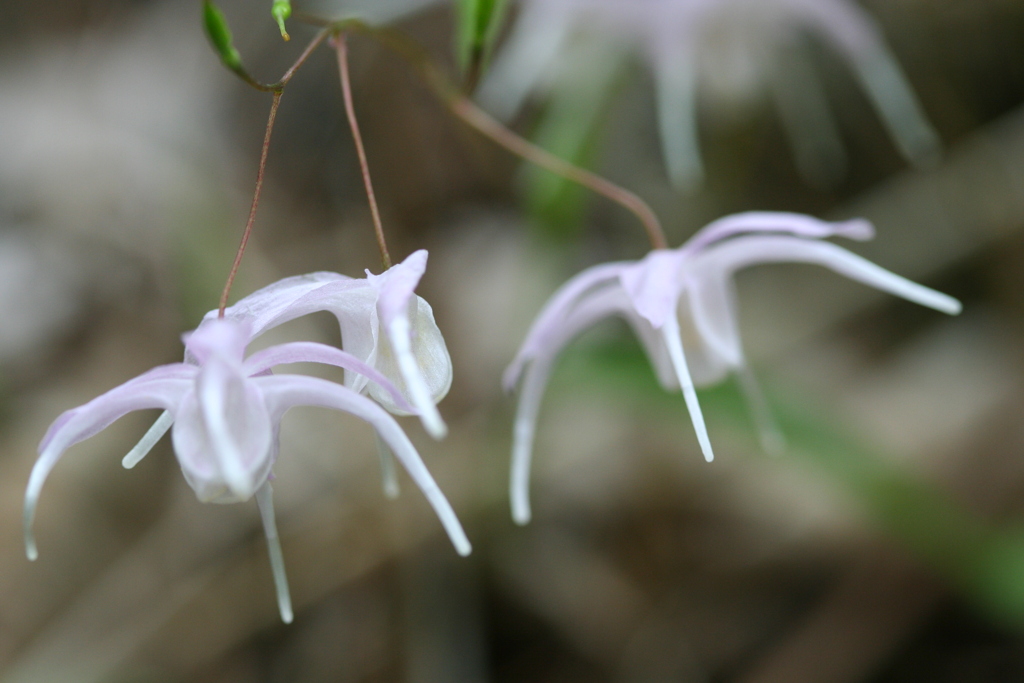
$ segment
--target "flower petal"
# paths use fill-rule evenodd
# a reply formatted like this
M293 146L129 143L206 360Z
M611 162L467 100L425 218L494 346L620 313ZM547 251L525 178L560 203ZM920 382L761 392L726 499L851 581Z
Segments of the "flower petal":
M435 511L458 552L465 556L471 551L471 546L452 508L423 463L414 447L393 417L376 403L346 387L322 379L292 375L279 376L254 378L266 399L273 421L277 423L285 411L294 406L302 405L328 407L348 412L370 423L404 466L420 488Z
M960 302L954 298L908 280L842 248L830 243L783 236L750 236L722 243L705 251L696 258L694 265L695 269L731 273L750 265L773 262L798 262L817 263L855 280L914 302L951 315L958 314L962 308Z
M530 93L538 84L557 56L568 35L570 26L569 16L563 11L552 16L553 3L549 0L541 0L523 4L520 14L501 50L494 60L485 79L478 90L478 99L483 107L500 120L508 121L517 113Z
M214 358L203 367L195 384L195 390L185 394L176 413L172 436L175 451L185 477L202 502L236 502L248 500L267 479L272 463L273 428L265 403L254 378L245 378L235 369Z
M436 439L443 438L448 430L436 407L432 389L427 383L420 368L417 355L414 355L412 345L412 330L407 315L396 315L386 327L394 358L410 398L426 430ZM450 382L450 374L442 394L447 393ZM442 344L441 348L447 357L447 350ZM450 367L450 359L447 359L447 366ZM431 351L437 352L438 348L432 348Z
M623 288L631 298L634 308L640 316L648 320L655 329L661 329L669 317L674 316L681 285L680 278L680 268L685 263L680 252L667 250L655 250L647 254L644 259L623 268L620 275Z
M415 290L426 269L428 255L427 251L421 249L411 254L402 262L393 266L379 276L368 276L369 282L379 288L378 305L382 323L387 326L396 316L406 315Z
M629 265L626 261L599 265L586 269L562 285L548 301L533 323L517 355L503 375L503 385L506 392L511 392L517 383L525 365L538 353L548 346L550 338L559 335L559 331L565 319L581 299L596 288L618 278L623 268Z
M683 395L703 454L707 462L713 461L714 457L709 437L702 413L692 380L689 373L680 337L678 322L675 315L670 315L661 331L678 376Z
M381 373L352 354L324 344L313 342L294 342L274 346L258 352L247 358L244 364L245 374L250 376L258 374L277 365L284 364L309 362L333 365L364 376L374 382L390 397L390 401L400 409L411 414L415 410L396 387Z
M31 561L37 557L37 550L31 528L39 495L46 478L64 452L73 445L98 433L127 413L137 410L155 408L174 409L182 396L189 390L191 382L185 379L160 377L175 372L167 372L165 367L156 369L111 390L80 407L66 412L57 420L40 445L39 456L32 470L26 491L24 511L24 530L27 556Z
M659 128L662 145L662 154L671 180L676 188L687 190L695 189L703 182L704 170L700 149L697 123L696 82L695 61L687 48L676 42L671 45L671 49L659 50L654 62Z
M839 222L827 222L802 214L783 212L762 212L752 211L727 216L712 222L700 230L681 247L679 251L689 254L694 254L721 240L741 234L753 232L776 232L811 238L825 238L835 236L840 236L859 241L871 240L875 234L873 225L865 219L855 219Z
M164 435L170 430L174 421L174 415L168 410L162 413L142 438L129 452L122 460L122 466L126 469L131 469L141 461Z
M270 482L266 481L256 492L255 496L266 536L271 567L275 585L279 609L283 623L290 624L293 620L293 612L281 546L276 523L272 499L273 492Z
M536 424L543 395L555 360L563 348L579 334L604 318L615 315L624 316L637 333L661 376L658 358L666 355L657 349L660 344L651 342L658 337L647 321L639 317L632 308L631 301L619 285L613 284L591 293L579 302L568 317L557 327L548 327L544 347L539 347L524 367L513 431L510 490L513 520L519 524L526 524L531 518L529 495L529 478Z
M329 272L316 272L282 279L243 298L225 310L225 318L229 320L244 320L252 325L252 337L258 336L268 329L284 322L321 309L309 307L305 297L327 284L354 283L361 282L340 274ZM218 318L218 310L213 310L204 315L204 323Z

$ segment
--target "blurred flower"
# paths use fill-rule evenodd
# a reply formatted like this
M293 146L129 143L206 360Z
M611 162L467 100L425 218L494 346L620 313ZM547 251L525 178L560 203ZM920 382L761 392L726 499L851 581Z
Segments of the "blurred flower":
M772 85L780 115L796 150L799 169L813 179L818 172L834 175L843 162L843 151L814 70L794 47L803 30L816 34L835 47L850 64L904 156L915 162L928 161L938 149L938 140L873 20L851 0L523 0L518 20L479 92L479 100L494 114L508 120L518 111L530 92L551 81L578 76L558 73L555 60L572 63L565 51L585 52L589 57L574 63L607 70L606 55L620 51L642 50L655 76L662 148L669 175L678 187L693 187L703 176L697 132L696 89L698 82L735 99L750 99L764 81Z
M531 516L528 494L529 469L536 422L543 393L556 356L573 338L605 317L619 315L628 322L640 340L662 386L670 392L681 388L704 457L711 462L713 453L694 387L719 382L730 372L736 372L751 403L766 449L776 450L782 446L754 379L746 368L739 332L732 275L741 268L761 263L782 262L817 263L863 283L951 315L961 312L958 300L902 278L838 246L818 240L837 235L864 241L874 236L871 224L861 219L831 224L798 214L753 212L726 217L708 225L677 250L653 250L641 261L609 263L591 267L568 281L555 293L538 316L504 378L505 390L512 391L522 378L513 439L511 490L513 517L520 524L528 522Z
M40 444L39 457L30 476L25 503L25 541L30 560L38 556L31 528L40 491L49 472L69 447L96 434L130 411L162 407L173 424L173 447L186 479L202 502L226 503L243 502L256 495L267 534L282 618L291 621L291 608L271 502L271 470L277 455L280 419L289 408L299 405L321 406L349 412L370 423L427 496L460 554L467 554L471 547L452 509L398 423L378 405L351 388L321 379L294 375L271 375L271 367L285 363L312 362L336 365L371 382L401 410L413 410L395 386L379 372L351 354L326 345L304 342L277 345L244 358L245 349L254 332L248 321L212 319L184 338L189 362L159 366L58 417Z

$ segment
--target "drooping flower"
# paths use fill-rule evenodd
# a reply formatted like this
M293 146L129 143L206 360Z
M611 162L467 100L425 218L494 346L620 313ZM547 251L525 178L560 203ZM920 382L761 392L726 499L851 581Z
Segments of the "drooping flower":
M255 331L246 321L208 320L184 339L189 362L159 366L58 417L42 440L26 493L24 517L27 556L34 560L38 554L31 528L40 491L49 473L67 449L99 432L124 415L135 410L163 408L170 417L173 447L185 478L202 502L225 503L242 502L256 496L266 532L282 618L289 623L292 613L271 500L271 471L277 455L280 420L288 409L301 405L327 407L348 412L370 423L423 491L460 554L468 554L471 547L454 512L419 457L417 451L396 421L379 405L352 388L317 378L295 375L272 375L270 369L279 364L306 362L333 364L361 377L388 396L400 410L413 411L401 392L380 372L355 356L327 345L309 342L284 343L244 357L245 349Z
M753 212L723 218L706 226L678 249L651 251L643 260L603 264L592 267L572 278L555 293L538 316L503 379L507 392L519 385L519 401L514 427L510 494L514 519L522 525L531 519L528 486L535 427L544 390L556 357L571 340L605 317L620 316L627 321L640 340L662 386L669 391L681 389L705 459L711 462L713 453L694 386L719 382L730 372L737 373L750 398L767 449L779 442L766 416L756 384L746 368L739 332L732 276L738 270L751 265L776 262L802 262L819 264L860 282L951 315L961 312L958 300L898 276L838 246L821 240L835 235L864 241L873 237L873 227L865 220L829 223L798 214Z
M833 46L848 62L905 157L915 162L931 159L938 147L938 138L926 120L905 77L872 18L852 0L522 0L517 21L479 91L480 102L499 118L512 118L533 90L561 82L556 62L608 70L608 56L620 52L640 52L652 69L656 85L659 123L664 159L673 182L679 187L695 187L704 175L698 141L696 99L699 84L732 100L749 99L767 83L797 154L798 167L806 175L831 171L828 167L842 164L843 151L813 66L796 46L802 33L811 33Z
M392 413L400 415L417 414L430 434L442 439L447 429L435 405L448 393L452 379L452 365L443 337L435 322L430 304L413 292L426 269L427 251L419 250L381 274L357 279L331 272L319 272L282 279L243 298L225 311L225 318L245 324L249 332L248 343L271 328L314 312L327 311L336 317L340 325L343 349L387 378L405 401L400 402L389 392L360 372L346 370L345 385L357 392L365 392ZM140 461L171 427L173 417L166 411L123 460L124 466L130 468ZM218 311L206 313L199 329L218 319ZM386 476L385 487L391 494L396 491L394 481ZM186 354L186 362L193 360Z

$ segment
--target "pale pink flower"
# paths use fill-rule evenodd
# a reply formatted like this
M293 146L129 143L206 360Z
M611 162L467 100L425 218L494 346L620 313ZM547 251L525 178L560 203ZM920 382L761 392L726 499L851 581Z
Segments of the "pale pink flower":
M504 378L505 389L511 391L519 384L519 401L514 427L510 494L514 520L524 524L531 518L528 485L535 426L544 390L556 357L571 340L603 318L618 315L626 320L639 338L662 386L669 391L681 389L705 459L711 462L713 453L694 387L719 382L731 372L737 373L751 400L766 448L777 448L780 442L763 405L757 385L746 368L739 332L732 276L738 270L751 265L776 262L818 263L850 278L947 314L957 314L962 308L958 300L903 278L823 239L836 235L865 241L874 235L871 224L863 220L829 223L798 214L753 212L726 217L710 224L676 250L654 250L641 260L595 265L572 278L554 294L538 316Z
M359 392L365 390L396 412L412 413L416 409L384 373L362 358L326 345L303 341L279 345L244 357L249 340L312 298L317 288L362 281L361 297L378 301L385 328L411 315L403 306L417 306L409 296L418 276L399 269L396 276L367 281L311 276L305 278L309 291L299 294L294 282L277 288L295 296L286 306L264 290L246 315L236 313L224 321L212 316L185 338L187 362L157 367L58 417L42 440L26 493L24 522L27 555L33 560L38 555L31 528L40 491L49 472L69 447L98 433L128 412L159 407L166 411L144 441L125 458L126 467L134 464L171 425L174 450L186 479L201 501L220 503L242 502L256 496L265 527L283 620L291 621L291 607L271 501L271 469L277 456L279 424L284 413L293 406L306 405L333 408L353 414L372 424L380 439L402 463L425 494L460 554L468 554L471 547L454 513L401 427L379 404ZM346 369L346 386L317 378L294 375L271 375L273 366L301 362L327 363ZM386 369L394 369L380 361L382 344L371 330L363 333L375 346L370 358ZM399 353L412 353L409 339L411 324L397 327L406 337L406 347L398 341ZM418 308L412 313L420 323L433 323L428 306L426 315ZM332 303L339 294L333 290L321 293ZM322 302L317 310L340 310ZM437 342L426 335L422 343Z
M533 90L552 87L563 79L582 79L581 69L611 71L617 52L637 52L650 64L656 85L659 126L666 165L673 182L682 187L697 185L704 174L697 135L696 94L699 84L734 99L748 99L768 83L797 155L798 164L804 173L829 172L828 164L842 165L843 151L815 70L800 50L793 50L802 32L815 35L837 49L851 67L905 157L916 162L933 158L939 142L874 20L852 0L522 0L517 21L479 91L480 102L499 118L512 118ZM583 65L565 74L565 63Z
M436 324L430 304L413 292L425 270L428 252L419 250L378 276L367 271L365 278L353 278L333 272L319 272L282 279L243 298L225 311L226 319L243 322L250 331L250 341L273 327L314 312L327 311L339 321L343 349L387 378L405 400L401 403L362 373L346 370L345 385L357 392L365 392L392 413L400 415L417 414L430 434L442 439L447 429L435 405L448 393L452 379L452 364L442 335ZM139 462L171 427L173 417L166 411L122 461L129 469ZM389 455L383 447L381 454L385 475L385 489L391 497L398 493ZM217 319L218 311L209 311L199 329Z

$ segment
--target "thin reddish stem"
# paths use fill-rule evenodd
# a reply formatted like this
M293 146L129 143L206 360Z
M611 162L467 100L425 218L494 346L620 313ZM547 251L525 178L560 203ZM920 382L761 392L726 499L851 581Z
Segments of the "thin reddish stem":
M380 215L373 188L363 143L355 113L352 96L347 53L347 44L344 32L337 34L333 39L333 43L337 52L344 104L360 165L363 180L370 208L371 215L384 269L390 269L392 262L386 244Z
M668 249L667 241L656 214L638 195L617 185L594 173L578 167L568 162L519 136L481 109L465 96L447 98L451 111L465 122L511 152L538 166L586 187L628 209L640 219L654 249Z
M422 47L402 34L386 28L374 27L357 20L350 19L334 23L335 31L350 30L369 36L401 56L418 71L426 83L454 114L504 148L528 161L569 180L578 183L619 204L637 216L643 225L652 246L656 249L667 249L667 241L657 216L644 200L634 193L611 182L596 174L571 164L517 135L477 106L445 76Z
M273 93L273 99L265 133L257 175L255 191L247 223L238 249L225 286L220 299L218 317L223 319L231 288L242 260L254 223L261 193L272 132L283 91L279 90Z

